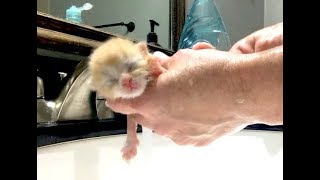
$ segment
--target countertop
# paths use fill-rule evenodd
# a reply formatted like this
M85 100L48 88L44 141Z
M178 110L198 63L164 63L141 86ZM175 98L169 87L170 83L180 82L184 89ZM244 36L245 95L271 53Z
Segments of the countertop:
M64 122L60 122L53 126L49 126L45 127L45 126L37 128L37 146L39 147L47 145L69 141L82 139L96 137L114 135L122 134L126 134L126 120L122 119L116 120L115 118L110 120L106 120L102 121L96 120L72 121ZM261 124L251 125L246 127L245 129L252 130L275 131L283 131L283 126L269 126ZM137 132L141 132L143 130L139 124Z

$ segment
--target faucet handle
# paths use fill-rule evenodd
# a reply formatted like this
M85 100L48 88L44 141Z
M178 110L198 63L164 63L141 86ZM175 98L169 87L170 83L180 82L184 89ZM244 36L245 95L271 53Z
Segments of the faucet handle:
M62 79L66 77L67 75L67 73L63 72L58 72L58 73L60 77L61 82L62 80Z

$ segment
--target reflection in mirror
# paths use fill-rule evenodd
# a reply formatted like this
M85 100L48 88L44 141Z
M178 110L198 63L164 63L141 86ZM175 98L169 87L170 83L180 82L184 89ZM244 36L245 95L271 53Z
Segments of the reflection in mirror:
M120 35L124 35L131 39L142 40L146 40L147 36L151 29L149 20L154 20L160 25L155 27L155 31L158 36L158 43L163 47L175 51L177 50L177 46L185 19L191 7L194 0L107 0L37 0L37 10L41 12L65 19L66 17L66 10L73 5L80 7L87 3L93 4L92 9L82 12L82 23L93 26L105 25L119 23L129 24L131 21L136 26L132 32L127 32L128 29L124 26L115 26L99 28L100 30ZM227 30L230 37L231 45L253 32L266 26L282 21L282 8L283 0L215 0L216 4L219 9Z
M67 19L74 22L77 21L83 24L93 26L101 30L138 40L147 40L148 35L153 28L157 36L158 41L157 43L162 47L168 49L174 49L173 47L176 40L174 38L176 32L171 31L178 29L172 26L176 26L180 23L172 22L172 17L176 15L177 12L172 12L173 8L179 4L179 6L183 6L183 11L179 12L183 17L182 24L184 20L184 1L172 2L169 0L130 0L132 1L124 0L37 0L37 10L41 12L46 13L59 18ZM81 13L81 17L79 19L70 17L71 10L74 13ZM89 6L92 5L92 8L83 9L85 4L89 2ZM150 27L154 20L159 26ZM182 28L182 26L178 28Z

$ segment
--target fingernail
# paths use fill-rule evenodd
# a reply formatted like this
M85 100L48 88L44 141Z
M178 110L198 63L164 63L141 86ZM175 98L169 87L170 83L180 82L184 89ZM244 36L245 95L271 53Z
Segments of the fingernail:
M196 43L192 45L191 49L192 49L197 46L200 42L196 42Z

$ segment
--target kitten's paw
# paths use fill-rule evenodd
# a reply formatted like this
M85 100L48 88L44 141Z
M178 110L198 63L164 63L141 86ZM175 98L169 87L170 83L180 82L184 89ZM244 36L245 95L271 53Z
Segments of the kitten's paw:
M136 156L137 152L137 143L132 144L134 143L129 144L131 143L127 144L123 147L121 151L122 153L122 158L128 162Z

